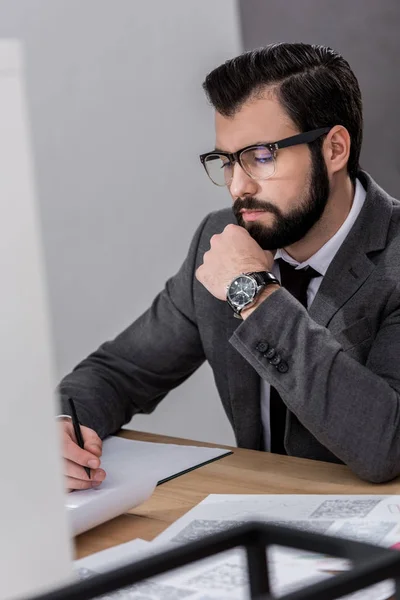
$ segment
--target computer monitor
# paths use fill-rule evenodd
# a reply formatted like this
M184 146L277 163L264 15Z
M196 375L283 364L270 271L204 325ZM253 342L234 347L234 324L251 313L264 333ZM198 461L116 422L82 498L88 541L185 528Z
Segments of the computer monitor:
M0 599L27 597L69 582L72 576L71 548L64 505L60 443L55 420L56 407L48 315L44 282L44 272L34 191L20 45L17 41L0 41L0 397Z

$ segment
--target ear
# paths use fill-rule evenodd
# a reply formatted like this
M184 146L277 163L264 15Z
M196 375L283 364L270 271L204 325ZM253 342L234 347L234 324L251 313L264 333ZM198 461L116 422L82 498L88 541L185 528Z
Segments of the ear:
M329 176L332 175L345 168L346 168L350 153L351 141L348 130L343 126L337 125L330 130L325 139L323 145L323 152Z

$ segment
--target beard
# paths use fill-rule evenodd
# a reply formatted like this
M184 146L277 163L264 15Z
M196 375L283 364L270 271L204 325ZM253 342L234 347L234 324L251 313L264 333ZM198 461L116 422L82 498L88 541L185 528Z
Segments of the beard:
M325 162L321 150L312 155L312 167L308 187L301 195L299 205L286 215L274 204L267 201L258 200L252 197L242 199L238 198L233 204L233 211L239 225L245 228L262 249L272 251L290 246L304 237L309 231L320 219L324 211L328 201L330 190L329 180ZM258 222L246 223L240 213L241 209L254 209L274 213L276 222L271 226L266 226Z

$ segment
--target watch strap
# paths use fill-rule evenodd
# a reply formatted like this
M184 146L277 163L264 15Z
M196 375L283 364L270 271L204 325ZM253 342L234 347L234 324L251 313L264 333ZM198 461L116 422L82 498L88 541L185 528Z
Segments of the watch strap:
M256 281L259 286L266 286L271 284L275 284L280 285L279 281L272 272L268 271L263 271L259 272L256 272L246 273L246 275L252 276Z

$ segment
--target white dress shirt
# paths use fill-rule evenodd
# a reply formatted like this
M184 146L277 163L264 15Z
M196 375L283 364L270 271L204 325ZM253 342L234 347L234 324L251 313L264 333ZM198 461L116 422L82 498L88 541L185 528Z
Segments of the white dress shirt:
M331 262L347 236L355 222L361 210L365 200L366 192L358 178L356 181L355 193L351 209L346 219L335 235L331 238L312 256L307 260L301 263L292 258L284 249L278 249L275 255L275 260L272 271L276 277L280 280L280 276L279 263L276 262L279 257L299 269L309 266L315 269L322 276L313 278L310 283L307 292L307 304L309 309L315 297ZM268 382L262 379L261 382L261 416L264 432L264 447L266 451L270 450L271 439L270 428L270 386Z

